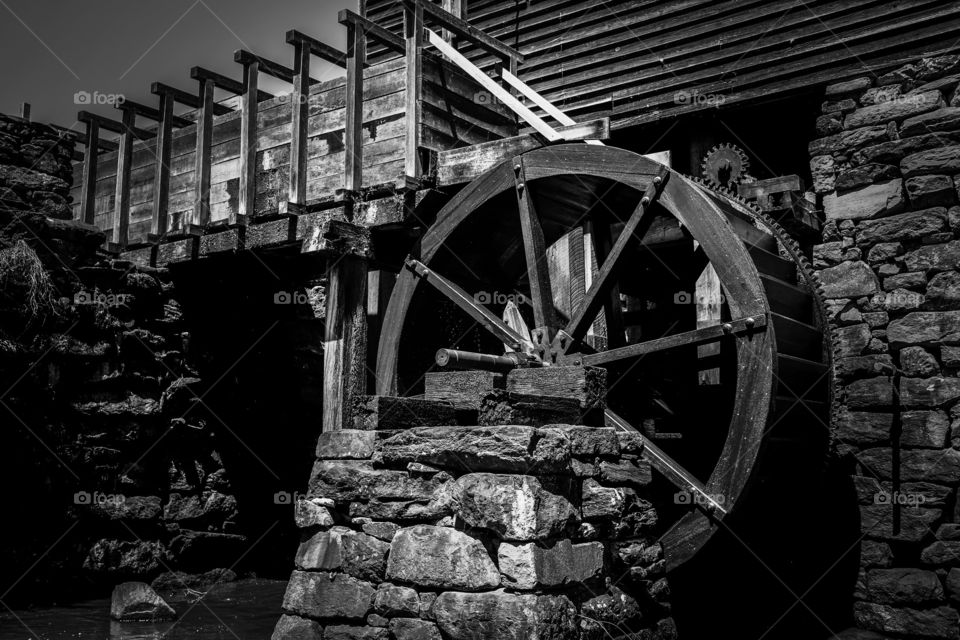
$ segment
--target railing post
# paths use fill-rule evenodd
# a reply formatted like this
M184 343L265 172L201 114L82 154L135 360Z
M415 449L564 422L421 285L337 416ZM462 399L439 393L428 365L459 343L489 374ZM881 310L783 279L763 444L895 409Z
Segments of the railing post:
M345 151L344 168L344 188L349 198L353 198L362 187L363 105L363 71L366 55L366 35L362 25L351 23L347 25L346 89L344 147Z
M99 122L92 120L86 120L86 145L84 153L80 206L80 220L87 224L95 224L95 202L99 155L98 151L99 143Z
M311 47L305 41L295 41L295 55L292 100L292 123L290 155L289 187L288 200L300 206L306 203L307 168L308 160L308 131Z
M156 146L156 160L154 190L154 202L150 233L157 238L161 238L167 233L170 179L170 167L172 144L173 114L174 98L167 92L160 95L159 111L160 119L158 123Z
M211 218L210 205L211 170L211 159L215 82L209 78L199 78L199 92L200 110L198 116L196 129L195 164L195 199L192 223L201 226L209 224Z
M255 212L258 97L259 60L254 59L244 61L244 92L241 99L240 170L239 183L239 205L237 214L231 213L229 222L245 224L247 219Z
M424 31L423 5L418 0L411 6L404 4L404 28L406 43L406 129L405 152L405 176L417 181L423 173L420 154L420 137L422 82L422 55Z
M132 108L119 105L123 113L119 146L115 194L115 203L111 241L116 249L125 249L128 242L129 232L130 186L130 178L136 114Z

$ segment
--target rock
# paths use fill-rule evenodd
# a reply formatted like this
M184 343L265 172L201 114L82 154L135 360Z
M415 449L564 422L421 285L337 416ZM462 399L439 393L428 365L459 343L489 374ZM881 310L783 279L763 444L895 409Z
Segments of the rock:
M294 514L295 522L298 528L322 527L327 528L334 525L334 521L327 507L317 504L316 499L310 499L300 498L296 500Z
M937 274L930 280L925 297L925 308L938 310L955 309L960 309L960 273L953 271L945 271Z
M943 450L921 449L905 449L900 452L900 480L907 482L928 482L942 484L952 484L960 481L960 452L952 449ZM885 479L892 479L891 449L887 448L875 448L862 451L857 456L858 460L876 474Z
M853 152L853 161L857 164L877 163L890 164L899 164L904 157L925 150L960 143L960 135L956 132L943 132L920 135L872 145Z
M869 568L872 567L888 567L892 565L893 561L893 555L890 544L868 540L863 540L861 544L860 566Z
M842 130L842 113L830 113L818 117L816 121L815 129L818 136L829 136L838 133ZM831 157L829 156L818 156L821 157Z
M110 615L115 620L126 622L133 621L147 621L154 622L175 619L177 614L172 607L168 604L148 585L142 582L126 582L116 586L112 594Z
M902 124L900 130L900 136L905 137L923 134L936 131L954 130L960 128L960 107L944 107L928 113L906 119Z
M216 491L204 491L202 495L195 495L185 496L178 493L171 493L168 502L164 508L164 520L177 522L184 526L195 526L202 523L221 522L236 513L237 507L236 499L232 496L226 495Z
M907 156L902 159L900 165L902 174L906 177L928 174L940 174L944 173L953 174L960 172L960 146L956 145L943 146L918 152Z
M854 261L850 262L844 262L836 266L820 271L820 277L823 289L823 293L826 298L855 298L870 295L879 290L877 279L870 267L862 261Z
M299 617L284 614L280 618L271 636L271 640L323 640L322 629L318 622Z
M882 312L866 312L862 314L863 319L871 329L886 327L889 323L889 313L880 311Z
M458 490L458 516L471 526L493 531L504 540L517 541L539 540L559 535L577 523L577 510L570 500L573 482L567 479L549 481L531 476L472 473L460 477L456 482Z
M379 627L369 626L358 627L345 625L332 625L325 628L323 636L324 640L390 640L390 635L388 629Z
M857 233L857 241L861 244L872 244L878 242L899 242L911 240L921 240L925 237L943 230L946 226L946 210L942 208L934 208L921 211L911 212L873 220L865 220L860 223Z
M585 637L597 637L597 631L610 627L628 632L633 629L642 618L642 612L636 600L614 586L609 589L607 593L596 596L584 602L581 609L582 616L581 627Z
M164 545L158 541L129 541L105 538L98 541L91 547L84 562L84 568L98 573L116 573L141 576L155 573L163 568L170 560L168 552Z
M93 500L90 504L92 511L111 520L137 520L142 521L157 520L162 512L162 506L160 498L156 496L130 496L114 495L113 499L103 500ZM92 494L96 497L101 494Z
M606 484L618 486L630 486L636 488L642 488L652 483L652 469L650 464L644 460L633 461L629 460L621 460L615 463L604 461L600 463L600 480Z
M823 205L827 220L841 220L848 219L857 220L878 217L882 215L888 216L900 213L906 208L906 202L903 191L903 182L897 178L883 183L869 185L859 189L842 194L829 194L823 197Z
M825 101L822 105L822 110L825 114L842 113L851 111L855 109L857 105L854 99L846 98L841 100L831 101Z
M70 184L64 180L30 168L0 165L0 184L18 191L28 192L39 191L50 191L62 195L68 195Z
M375 589L371 584L346 575L323 572L307 572L295 570L292 574L283 601L283 610L305 617L318 618L340 618L358 620L363 620L371 610Z
M929 80L941 77L957 71L960 66L960 56L956 55L944 55L933 57L923 58L916 66L916 77L920 80Z
M825 194L834 190L836 177L835 170L835 163L832 155L819 155L812 158L810 162L814 193ZM818 119L818 127L825 117L831 125L828 129L823 131L824 134L834 133L840 130L841 126L840 119L829 116L824 116Z
M395 534L401 528L398 524L387 522L369 522L362 525L363 532L386 542L391 542Z
M527 595L509 594L501 591L480 594L449 592L440 594L432 609L444 638L451 640L475 640L479 638L495 638L499 640L565 640L576 637L577 627L577 609L565 596Z
M960 378L938 376L927 378L900 378L900 400L903 407L939 407L960 398Z
M914 346L905 348L900 351L900 368L905 375L913 377L924 377L939 373L939 366L935 357L931 354L921 347Z
M386 584L381 584L377 592L373 608L380 614L387 617L407 616L418 617L420 608L420 602L417 592L411 588Z
M379 582L383 577L386 564L386 556L390 549L389 544L366 534L354 531L344 527L336 526L327 531L320 531L301 543L295 557L295 563L298 568L308 570L342 571L354 577L371 582Z
M375 460L384 464L395 465L416 462L462 470L480 469L505 472L526 471L530 466L536 428L529 426L512 425L491 427L436 427L416 428L402 431L378 443Z
M960 266L960 241L952 240L939 244L928 244L906 254L903 258L904 265L911 271L942 271Z
M859 77L854 79L828 85L825 90L825 96L830 97L847 96L853 94L858 94L872 86L872 79L868 77Z
M173 591L190 589L197 590L208 590L212 585L234 582L238 578L235 572L227 568L215 568L199 574L177 571L169 571L159 575L151 583L151 587L157 591Z
M941 359L944 367L953 368L960 367L960 347L944 345L941 348Z
M960 616L955 609L944 606L921 610L893 607L888 605L857 601L854 605L854 619L858 626L871 630L904 635L914 638L920 637L931 638L953 639L957 637L957 626Z
M862 377L875 377L881 375L892 375L895 369L892 363L892 358L887 354L876 354L863 356L836 358L835 363L837 376L844 381Z
M390 621L390 631L394 640L442 640L440 633L437 627L434 623L423 620L406 618L398 618Z
M867 595L869 600L879 603L901 605L914 605L942 601L944 593L940 581L934 572L917 569L902 568L892 569L874 569L867 572Z
M931 565L943 565L956 564L960 563L960 541L943 541L939 540L932 543L921 552L920 558L921 562Z
M918 209L940 206L949 206L955 203L956 195L952 179L948 176L942 175L923 175L910 178L905 181L906 190L913 208Z
M864 535L885 540L912 542L919 542L931 533L930 529L942 516L942 511L938 509L916 508L908 508L902 509L897 533L894 535L894 518L893 513L896 505L886 504L860 506L861 516L861 529Z
M898 274L885 278L883 282L883 288L888 291L894 291L898 289L914 289L921 290L927 285L927 278L925 272L917 271Z
M624 489L605 487L592 479L588 479L583 482L581 507L584 519L592 520L617 518L623 513L626 503Z
M378 432L366 430L340 430L322 433L319 437L316 452L316 457L322 459L367 459L373 455Z
M890 243L880 243L873 246L867 254L867 261L871 264L878 264L890 260L903 253L903 247L901 243L896 242Z
M891 121L900 120L934 110L943 104L942 94L938 91L930 91L874 105L864 107L853 112L847 116L844 122L845 129L850 129L886 123Z
M426 588L451 589L474 591L497 587L500 582L500 574L481 542L464 533L450 528L425 525L418 525L413 527L401 529L392 540L386 576L392 581L415 584Z
M441 483L434 478L413 477L406 472L383 469L375 469L371 463L366 461L335 461L319 460L314 464L309 486L309 497L325 497L339 502L361 499L419 500L428 501Z
M883 443L889 440L893 416L888 413L870 413L841 410L836 419L837 426L836 435L842 441L865 445Z
M951 423L943 411L907 411L902 413L901 420L902 424L901 445L911 447L942 448L946 446Z
M860 98L861 105L868 106L878 104L892 100L898 97L901 93L901 88L897 85L891 86L875 87L868 89Z
M951 568L948 573L945 581L946 589L949 599L955 604L960 603L960 569L955 568Z
M916 312L910 313L898 320L892 321L888 327L888 338L891 344L929 344L939 342L960 342L960 311L937 312Z
M560 429L569 442L569 446L572 454L578 456L616 456L621 452L617 432L611 428L597 428L568 425L546 425L545 429Z
M897 288L889 292L875 296L875 302L878 303L889 312L909 311L919 308L925 300L925 296L921 293L902 288Z
M837 328L834 334L837 356L843 358L859 356L868 345L871 337L870 329L865 323Z
M877 183L886 182L900 178L900 171L899 166L879 163L869 163L850 168L836 175L834 186L841 193L847 192Z
M507 542L501 543L498 550L498 563L502 574L503 586L512 588L529 590L539 587L552 587L572 583L581 583L600 577L604 566L604 545L599 542L588 542L574 545L568 540L562 540L549 547L541 547L534 543L514 544Z
M861 409L865 408L876 409L892 406L893 390L890 377L884 377L856 380L845 387L847 406L851 409Z
M841 241L833 241L813 246L813 257L814 267L819 269L840 263L842 259L843 246Z

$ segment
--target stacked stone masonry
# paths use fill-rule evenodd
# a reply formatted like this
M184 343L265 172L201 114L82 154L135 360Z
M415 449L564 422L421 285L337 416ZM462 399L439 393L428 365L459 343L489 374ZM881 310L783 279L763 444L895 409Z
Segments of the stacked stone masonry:
M960 287L960 55L924 59L877 78L861 78L827 87L822 116L815 123L820 137L809 146L815 188L827 216L822 241L813 251L836 330L836 369L842 401L835 419L835 432L842 454L849 460L860 504L862 535L860 576L856 586L852 638L960 638L960 509L957 492L960 479Z
M565 425L515 426L439 426L394 430L348 430L322 434L307 496L296 505L297 523L304 533L273 640L414 639L472 640L477 638L561 640L570 638L599 639L629 633L635 638L664 640L675 637L655 509L646 498L651 475L638 438L609 429Z

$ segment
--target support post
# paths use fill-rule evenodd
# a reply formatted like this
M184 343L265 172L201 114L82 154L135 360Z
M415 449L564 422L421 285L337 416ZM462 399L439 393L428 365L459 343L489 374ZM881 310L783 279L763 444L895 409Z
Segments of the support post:
M115 195L115 205L111 240L113 248L124 249L127 245L129 234L130 181L136 112L131 108L121 108L123 112L119 146Z
M322 430L326 432L352 428L351 419L355 402L365 395L367 375L367 279L369 252L369 242L356 242L332 243L339 245L344 252L331 258L326 295L326 318L324 352L324 372L323 419ZM351 236L369 240L369 232L366 228L342 223L338 224L348 232L343 239L349 240ZM336 232L329 228L324 237Z
M86 138L84 154L80 206L80 220L87 224L95 224L95 198L99 156L98 152L99 144L99 123L94 120L86 120Z
M210 205L212 132L213 128L214 102L215 81L208 78L200 78L199 83L199 90L200 110L198 116L196 129L195 172L195 197L192 223L201 226L209 224L211 218Z
M244 61L244 92L241 99L240 170L239 183L239 204L237 214L231 214L229 224L239 223L244 224L255 211L258 96L258 81L260 62L255 59Z
M307 167L308 155L308 131L311 48L306 42L298 41L294 43L295 51L294 73L292 99L292 120L288 201L303 206L306 202Z
M170 167L172 144L173 114L174 99L172 95L166 94L161 94L159 108L160 119L158 125L156 144L156 160L154 190L154 202L150 233L159 241L168 231L168 215L170 180Z
M361 24L348 23L347 50L345 129L344 140L345 153L344 166L344 189L351 198L359 191L362 185L362 158L363 90L363 71L366 55L366 35Z
M423 5L418 1L411 6L404 4L404 29L406 45L406 130L405 153L405 176L409 179L418 180L423 173L420 155L420 135L422 84L422 56L424 32Z

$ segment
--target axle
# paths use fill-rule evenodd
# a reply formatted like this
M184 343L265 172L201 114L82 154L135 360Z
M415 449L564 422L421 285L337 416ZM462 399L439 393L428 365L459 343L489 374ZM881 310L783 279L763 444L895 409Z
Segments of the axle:
M540 360L518 352L510 352L501 356L442 348L437 351L435 358L437 364L442 367L448 367L454 369L478 369L499 372L507 372L515 368L544 366Z

